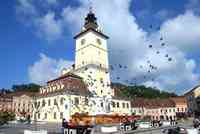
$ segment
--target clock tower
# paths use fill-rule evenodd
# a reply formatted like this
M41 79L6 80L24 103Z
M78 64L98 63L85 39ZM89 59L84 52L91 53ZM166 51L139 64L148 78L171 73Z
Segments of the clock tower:
M76 45L75 56L75 71L79 76L83 77L84 80L87 84L89 89L94 96L99 97L104 99L109 98L114 94L111 88L110 76L109 69L108 52L107 45L107 40L110 38L104 34L99 28L95 14L90 10L85 19L85 22L81 32L79 33L74 37ZM102 101L101 106L105 108L106 104Z

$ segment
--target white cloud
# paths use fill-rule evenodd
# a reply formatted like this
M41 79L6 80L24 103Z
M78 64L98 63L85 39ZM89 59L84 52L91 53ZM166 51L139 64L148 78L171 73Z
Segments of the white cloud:
M188 2L185 6L186 10L191 10L198 14L200 14L200 1L198 0L188 0Z
M33 0L18 0L17 3L16 8L15 6L16 11L16 15L18 20L26 26L32 26L33 22L34 19L38 16L38 12L33 2Z
M43 37L47 39L49 41L51 41L59 39L62 37L62 22L60 20L56 20L55 17L55 13L51 12L47 13L44 17L39 18L35 21L38 28L38 34Z
M155 15L155 17L161 20L163 20L167 19L170 15L171 14L170 11L169 11L165 9L158 11Z
M94 0L94 9L96 14L99 19L98 21L102 26L105 31L111 38L110 38L108 46L110 50L110 61L113 65L116 63L126 65L130 66L129 67L128 71L123 71L119 69L115 70L113 77L120 75L121 79L139 78L140 83L149 83L146 85L152 85L152 83L164 89L180 89L184 83L185 88L191 87L198 82L198 74L195 74L194 71L196 64L195 60L186 58L188 53L197 49L200 45L198 45L199 33L199 17L194 15L190 11L178 16L163 23L161 27L161 31L156 32L151 34L151 36L148 36L145 30L140 28L135 19L137 19L130 13L129 9L131 1L129 0L114 0L110 1L104 0ZM80 0L82 5L78 8L74 8L68 7L64 10L64 19L75 29L80 29L80 26L83 22L83 12L85 15L88 11L87 6L87 1ZM144 80L141 78L145 75L149 76L146 72L149 70L141 70L138 66L142 64L146 65L147 58L148 60L149 58L154 65L158 66L159 70L155 72L152 72L151 76L155 78L155 82L151 82L148 80ZM160 47L160 43L159 39L162 34L167 45L165 48ZM165 58L165 54L168 54L173 59L171 63ZM157 47L153 49L148 49L149 44L157 45ZM156 54L156 50L160 50L160 55ZM162 15L166 16L166 12L163 12Z
M16 11L23 14L24 15L28 13L31 14L36 14L37 11L36 10L33 4L33 1L31 0L18 0L18 5L16 7Z
M45 54L40 54L40 59L37 61L31 66L30 66L28 71L29 75L30 82L38 83L39 84L43 84L49 80L53 79L59 76L61 71L64 67L68 67L73 64L73 62L64 60L62 59L56 60L46 56Z
M62 20L56 18L55 12L52 9L52 11L47 8L48 7L52 5L57 5L58 1L56 0L43 0L39 1L29 0L18 0L18 3L16 7L16 13L18 18L24 25L33 26L37 35L43 39L45 39L50 42L61 38L63 33L62 28L63 27ZM44 11L41 10L41 8L46 8ZM46 10L48 10L46 14L45 12L44 12ZM39 5L42 7L38 8L38 6Z
M49 4L53 4L53 5L58 3L58 0L47 0L48 5Z
M93 8L98 20L98 22L103 29L104 33L110 36L109 44L108 45L110 52L110 61L113 65L116 64L128 65L128 70L122 70L117 68L112 75L113 77L120 76L122 80L137 78L138 83L144 83L147 85L157 86L163 89L182 89L190 88L199 82L199 75L194 72L198 63L192 58L187 58L190 53L197 53L200 45L198 40L200 39L200 17L195 14L191 11L187 11L183 14L177 16L164 22L161 26L161 30L150 34L148 33L137 24L135 16L129 11L131 0L93 0ZM50 41L59 38L63 33L63 28L69 30L73 33L79 32L84 21L84 17L88 11L88 1L83 0L79 0L80 6L75 8L68 6L64 9L60 15L60 18L56 18L53 11L49 12L44 16L37 17L36 26L45 38ZM149 60L158 67L158 71L152 71L150 76L147 72L148 71L147 60ZM166 43L166 47L161 47L159 38L162 34ZM161 11L157 13L160 17L164 17L168 15L167 11ZM52 77L50 72L55 72L55 68L46 71L48 78ZM167 53L172 60L170 63L165 56ZM32 66L42 66L41 62L37 62ZM36 76L34 81L40 80L41 75ZM48 58L43 55L40 61L44 61ZM152 49L147 48L150 44L154 45ZM138 68L140 65L144 65L143 69ZM155 78L155 81L150 81L151 77ZM38 72L33 70L30 74L34 75L33 72ZM144 76L148 77L150 79L143 79ZM156 50L160 52L160 54L156 54ZM52 58L50 61L54 61L56 63Z
M200 25L199 27L200 21L200 17L196 15L191 11L187 11L187 12L173 19L171 19L167 21L162 25L160 33L162 33L165 37L168 43L177 47L182 50L186 52L198 52L198 51L200 48L199 37L200 39Z

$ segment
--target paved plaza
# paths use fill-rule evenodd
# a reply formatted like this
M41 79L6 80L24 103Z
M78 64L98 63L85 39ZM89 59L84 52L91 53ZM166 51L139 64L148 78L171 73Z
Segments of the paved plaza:
M11 124L0 127L0 134L23 134L24 130L48 130L48 133L51 134L60 134L61 132L61 124L50 123L44 124L40 124L40 123L36 125L34 124L29 125L27 124Z
M11 124L0 127L0 134L23 134L24 130L48 130L48 133L51 134L60 134L61 132L61 124L49 123L43 124L45 123L38 123L37 125L33 124L29 125L23 124ZM161 128L144 129L139 129L129 132L123 133L126 134L162 134L162 130L164 129L171 128L169 127L159 127ZM187 127L192 127L192 122L191 120L187 120L179 123L178 126ZM123 132L119 132L120 134Z

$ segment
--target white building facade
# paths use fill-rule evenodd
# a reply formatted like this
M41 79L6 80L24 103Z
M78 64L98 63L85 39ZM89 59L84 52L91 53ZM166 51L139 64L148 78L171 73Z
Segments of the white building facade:
M111 83L109 69L107 42L108 37L100 31L97 22L95 15L90 11L86 17L84 26L81 32L74 37L76 45L75 56L75 63L72 67L62 70L61 76L56 79L49 81L46 86L43 86L40 90L40 95L35 98L34 105L34 110L33 119L39 121L55 122L59 122L63 119L70 120L71 116L77 113L82 114L94 115L111 114L117 114L130 115L131 107L130 101L117 99L111 99L114 95L114 91L111 87ZM116 107L112 104L116 103ZM118 108L118 102L120 106Z

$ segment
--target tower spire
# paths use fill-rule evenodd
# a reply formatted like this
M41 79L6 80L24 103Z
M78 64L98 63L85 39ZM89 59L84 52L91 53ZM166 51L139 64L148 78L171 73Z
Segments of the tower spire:
M93 9L92 2L89 0L90 5L89 8L89 12L86 17L85 20L85 24L84 25L85 29L91 29L89 28L96 30L97 30L98 26L97 21L97 19L94 13L93 14Z
M89 1L89 13L92 13L93 9L93 5L91 0L87 0Z

